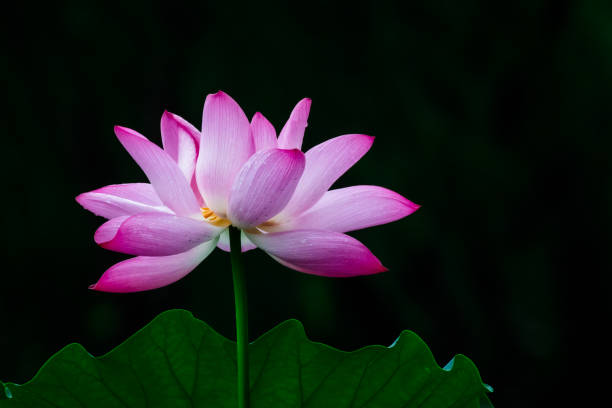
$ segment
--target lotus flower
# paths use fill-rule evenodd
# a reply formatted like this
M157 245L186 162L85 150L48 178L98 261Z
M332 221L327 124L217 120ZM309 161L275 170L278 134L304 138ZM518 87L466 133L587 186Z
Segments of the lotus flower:
M229 251L228 227L232 225L242 230L242 251L258 247L282 264L300 272L331 277L345 277L379 273L387 269L362 243L344 233L397 220L417 210L418 206L400 195L382 187L365 185L329 190L333 183L369 150L375 138L359 134L348 134L328 140L303 153L301 147L311 102L308 98L299 102L277 138L273 125L261 113L256 113L250 123L239 105L227 94L219 92L207 96L204 106L201 132L179 116L165 112L161 120L162 149L134 130L118 126L114 130L120 142L145 173L150 183L139 183L111 185L79 195L76 199L87 210L108 219L95 233L94 239L102 248L137 256L118 263L108 269L91 289L109 292L131 292L149 290L169 285L187 275L217 247Z

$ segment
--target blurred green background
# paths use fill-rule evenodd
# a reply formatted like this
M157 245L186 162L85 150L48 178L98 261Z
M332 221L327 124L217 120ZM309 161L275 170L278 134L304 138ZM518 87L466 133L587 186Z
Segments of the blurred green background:
M464 1L330 3L325 1L236 4L228 2L98 2L66 1L38 5L22 3L3 16L7 32L0 71L5 83L4 135L2 145L2 277L0 285L0 379L21 383L30 379L45 360L69 342L80 342L96 356L108 351L165 309L184 308L233 339L234 313L228 254L217 250L188 277L171 286L144 294L118 295L90 292L86 287L123 256L95 247L92 234L103 220L83 210L74 200L75 195L112 183L145 181L143 174L115 138L111 128L117 123L137 130L159 143L159 121L164 108L183 116L199 127L205 95L223 89L239 102L249 117L260 110L280 129L295 103L304 96L314 99L304 148L344 133L364 133L378 136L372 150L336 184L376 184L391 188L424 207L405 220L353 234L370 248L391 271L377 276L341 280L309 276L286 269L258 250L247 253L251 335L253 339L286 318L301 319L310 338L348 351L372 343L390 345L402 329L412 329L428 343L441 366L457 353L467 354L478 366L484 381L496 388L491 400L498 406L544 406L567 382L569 363L584 356L568 352L580 336L589 337L594 358L606 341L598 332L610 322L597 316L598 311L610 312L609 275L604 276L611 216L610 152L612 75L612 3L601 1L519 1L508 3Z

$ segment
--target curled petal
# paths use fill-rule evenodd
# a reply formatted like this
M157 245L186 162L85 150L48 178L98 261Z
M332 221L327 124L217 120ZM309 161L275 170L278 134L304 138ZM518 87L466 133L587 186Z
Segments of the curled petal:
M200 208L195 196L177 163L171 158L169 154L137 132L127 128L116 126L115 132L119 140L147 176L161 201L178 215L191 215L199 213Z
M268 220L282 210L289 200L304 170L305 159L303 153L297 149L290 150L278 149L268 149L255 153L238 173L231 191L229 203L228 216L232 223L239 228L248 228L256 226L263 222Z
M292 269L306 273L330 277L347 277L379 273L387 270L373 254L362 243L347 235L331 231L317 230L295 230L273 233L247 233L248 238L256 245L282 264Z
M86 209L97 215L109 219L126 215L132 215L137 213L152 212L173 213L170 209L163 204L150 184L142 183L131 183L105 186L99 189L84 193L76 197L76 201Z
M284 229L321 229L339 232L347 232L387 223L400 219L411 214L420 207L398 194L383 187L363 185L350 187L327 191L316 204L296 218L289 220L286 225L280 225Z
M281 131L278 140L278 147L285 149L301 149L305 130L306 127L311 105L311 98L304 98L296 105L291 113L290 117Z
M273 125L260 113L258 111L253 117L251 123L251 132L252 132L255 150L258 151L277 147L277 143L276 132Z
M101 244L112 240L115 236L122 223L131 216L121 216L119 217L113 218L103 224L98 228L94 234L94 240L97 244Z
M277 218L281 221L302 213L316 203L338 178L343 174L367 152L373 143L374 138L370 136L357 134L350 134L333 138L314 147L306 153L306 164L304 172L289 203Z
M96 232L94 236L95 241L104 248L118 252L135 255L156 256L174 255L188 250L202 243L210 240L218 236L222 230L206 222L189 218L176 216L171 214L147 213L115 218L102 225Z
M170 156L176 162L188 181L191 181L194 173L200 136L200 132L188 122L179 116L166 111L162 116L160 127L161 127L162 144L164 149Z
M217 243L217 238L199 245L185 252L173 255L156 257L140 256L120 262L109 268L95 284L90 286L90 289L99 291L121 293L134 292L150 290L166 286L179 280L189 273L213 251Z
M220 235L217 247L226 252L230 252L230 245L229 230L225 229ZM256 248L257 246L250 241L242 230L241 235L241 248L242 252L246 252Z
M224 217L227 213L227 202L232 185L237 174L242 166L254 152L254 146L251 134L249 121L240 107L233 99L220 91L215 94L209 95L206 99L203 112L202 130L199 153L196 166L196 174L197 184L209 208L219 215Z

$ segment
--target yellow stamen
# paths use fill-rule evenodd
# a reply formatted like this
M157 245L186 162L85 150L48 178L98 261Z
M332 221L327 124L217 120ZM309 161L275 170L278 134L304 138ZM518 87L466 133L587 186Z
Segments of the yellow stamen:
M210 209L206 207L202 207L201 212L205 220L211 224L218 227L226 227L232 224L231 223L228 219L227 219L220 217L217 215Z

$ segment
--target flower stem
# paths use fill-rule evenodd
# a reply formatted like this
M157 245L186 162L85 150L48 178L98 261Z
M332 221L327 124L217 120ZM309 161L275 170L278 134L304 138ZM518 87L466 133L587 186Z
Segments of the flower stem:
M234 289L236 317L237 357L238 399L238 408L248 408L250 404L249 391L250 386L249 379L248 336L248 320L247 301L246 278L242 260L241 241L241 230L230 225L229 229L231 258Z

